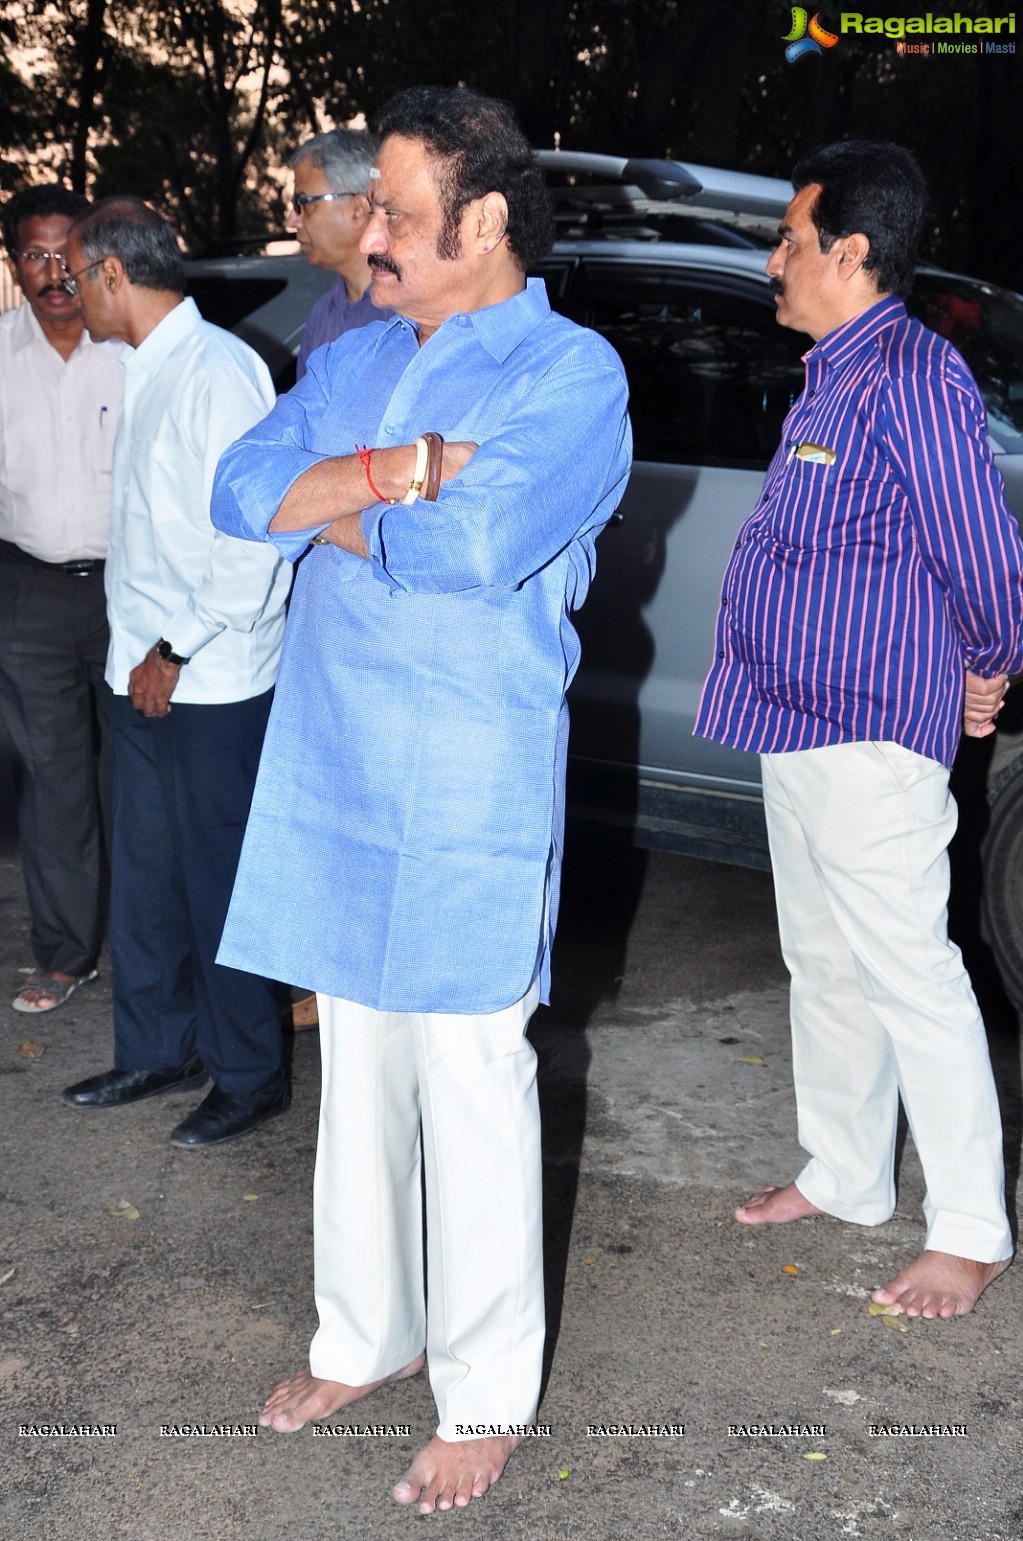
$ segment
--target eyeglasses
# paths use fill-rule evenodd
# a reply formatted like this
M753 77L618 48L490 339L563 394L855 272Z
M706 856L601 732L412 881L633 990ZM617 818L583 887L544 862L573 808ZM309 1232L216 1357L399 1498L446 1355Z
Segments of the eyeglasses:
M297 215L301 215L305 207L310 204L325 201L345 200L358 195L362 190L354 191L330 191L325 193L314 195L299 193L294 194L291 200L292 208Z
M54 260L64 266L65 264L65 254L61 252L51 252L35 249L16 253L17 260L33 265L42 265Z
M102 257L95 260L86 266L72 274L68 274L64 277L62 286L70 296L77 296L80 291L80 278L90 272L106 259Z

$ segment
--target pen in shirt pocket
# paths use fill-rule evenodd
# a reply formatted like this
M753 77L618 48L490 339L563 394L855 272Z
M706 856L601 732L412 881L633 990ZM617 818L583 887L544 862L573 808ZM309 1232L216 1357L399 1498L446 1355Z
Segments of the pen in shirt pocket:
M101 431L105 426L106 416L108 409L106 405L101 405L99 412L99 427Z

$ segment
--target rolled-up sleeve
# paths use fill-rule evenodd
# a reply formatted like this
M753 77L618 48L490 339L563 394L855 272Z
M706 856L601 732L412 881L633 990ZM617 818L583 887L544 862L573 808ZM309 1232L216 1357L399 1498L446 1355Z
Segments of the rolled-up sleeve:
M280 398L270 413L222 453L213 481L210 515L217 530L245 541L271 542L281 555L294 561L324 525L305 531L269 532L269 527L291 487L303 473L330 456L307 448L313 428L327 408L322 375L313 367L293 390Z
M363 530L377 574L395 589L415 593L446 593L480 587L519 587L581 536L594 535L603 527L620 498L630 465L631 439L626 410L627 391L623 371L611 354L587 345L600 342L583 334L581 347L535 382L497 432L482 443L461 473L444 484L435 503L419 499L411 507L377 504L363 514Z

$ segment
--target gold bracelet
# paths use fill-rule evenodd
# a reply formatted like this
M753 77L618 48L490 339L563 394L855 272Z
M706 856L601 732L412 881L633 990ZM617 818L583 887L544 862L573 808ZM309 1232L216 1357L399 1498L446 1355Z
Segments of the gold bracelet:
M425 437L417 437L415 441L416 458L413 476L408 489L400 500L403 505L410 506L416 502L422 490L427 473L429 463L430 451L429 443Z

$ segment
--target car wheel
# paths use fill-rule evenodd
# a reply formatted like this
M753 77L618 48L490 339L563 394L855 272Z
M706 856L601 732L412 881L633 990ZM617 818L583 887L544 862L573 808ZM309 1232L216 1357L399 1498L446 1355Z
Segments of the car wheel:
M989 824L983 847L983 870L982 921L984 933L999 971L1005 991L1018 1008L1023 1009L1023 759L1022 755L998 776L991 804Z

